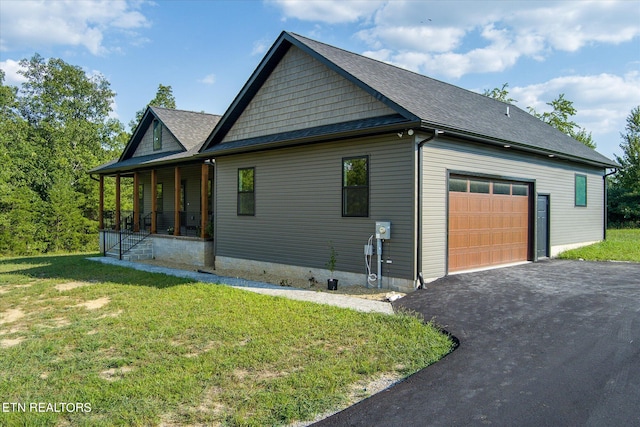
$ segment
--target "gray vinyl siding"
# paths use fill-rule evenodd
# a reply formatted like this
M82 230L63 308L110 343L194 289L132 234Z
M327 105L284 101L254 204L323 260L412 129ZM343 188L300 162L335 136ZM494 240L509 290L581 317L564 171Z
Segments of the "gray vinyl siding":
M522 154L505 149L497 149L440 138L425 145L423 149L423 163L422 238L422 270L425 277L431 278L440 277L446 274L447 240L447 170L465 171L470 173L487 174L535 181L535 192L550 194L550 246L554 246L602 240L603 236L603 170L560 160ZM587 175L587 207L574 207L574 177L576 173Z
M289 131L348 121L394 114L393 110L296 47L291 48L276 67L225 137L223 142L279 133L284 130Z
M217 200L216 213L217 245L216 254L220 256L324 269L329 255L329 242L333 243L338 255L336 270L357 273L365 273L363 249L370 235L375 234L375 220L388 220L392 222L392 237L384 246L385 259L391 259L393 264L385 264L382 276L415 279L413 214L414 210L413 145L409 138L399 140L397 134L384 137L368 138L340 142L316 144L251 154L245 154L216 158L216 184ZM342 217L342 159L346 157L369 155L370 191L369 218ZM237 169L255 166L255 216L238 216L236 211L237 189Z
M200 192L201 186L201 165L180 166L181 180L186 180L186 189L187 193L186 198L187 205L185 208L189 214L187 221L187 225L199 225L199 221L201 198ZM163 199L163 209L166 214L174 211L174 200L175 172L174 168L157 169L157 183L162 183L164 192ZM144 213L147 214L151 212L152 201L151 196L151 171L140 172L140 181L144 186Z
M153 123L147 129L134 153L132 157L144 156L156 153L176 151L184 149L178 142L174 136L170 133L164 125L162 125L162 149L153 151Z

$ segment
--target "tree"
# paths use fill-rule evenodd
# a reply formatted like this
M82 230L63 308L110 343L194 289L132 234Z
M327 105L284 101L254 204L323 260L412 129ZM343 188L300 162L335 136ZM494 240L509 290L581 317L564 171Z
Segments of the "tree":
M617 162L621 167L618 172L610 181L608 192L608 199L609 221L611 225L636 227L640 226L640 106L636 106L631 111L627 118L625 129L627 133L621 134L622 142L619 147L624 151L622 156L615 156Z
M532 107L527 107L530 113L544 122L549 124L564 133L581 142L590 148L595 149L596 145L592 138L591 133L580 127L570 119L578 112L573 106L573 102L564 98L564 94L560 94L556 99L546 104L553 108L552 112L539 113Z
M515 99L508 97L509 93L507 89L509 85L508 83L504 83L501 88L495 88L491 90L484 90L483 95L503 102L513 104L511 103L517 102Z
M622 187L635 192L640 193L640 105L632 109L626 120L626 133L621 135L623 142L619 145L623 152L623 157L615 156L618 164L620 164L621 168L617 175L617 183Z
M159 84L155 97L142 109L136 112L136 117L129 124L130 129L135 129L135 128L143 117L144 113L149 106L155 106L174 109L176 108L175 98L172 92L172 87Z
M0 252L22 254L37 252L83 250L96 246L98 191L96 183L87 175L88 170L112 158L114 150L120 148L126 136L122 124L108 117L115 94L110 88L109 82L101 75L87 75L82 69L55 58L46 60L36 53L31 59L21 61L21 73L26 79L19 91L14 87L4 85L4 74L0 74L0 152L3 161L0 170Z

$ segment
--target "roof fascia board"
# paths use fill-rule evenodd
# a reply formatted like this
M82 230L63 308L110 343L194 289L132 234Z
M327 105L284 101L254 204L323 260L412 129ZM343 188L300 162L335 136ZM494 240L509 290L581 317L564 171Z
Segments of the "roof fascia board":
M148 121L149 115L154 114L150 112L150 107L148 106L145 111L141 119L136 126L133 133L121 155L117 161L122 161L130 157L135 151L141 140L143 135L142 129L148 126L143 124ZM130 152L133 148L133 150L130 154Z
M153 116L156 120L160 121L177 142L184 151L188 151L182 143L171 130L157 114L154 110L152 106L148 106L142 118L137 125L127 145L123 151L118 161L120 162L129 158L134 154L148 127L152 122L149 118Z
M553 158L569 160L578 163L587 164L591 166L611 168L619 167L618 164L601 162L580 157L569 155L563 152L559 152L551 150L546 150L524 144L506 140L494 139L472 133L464 132L442 126L435 126L432 124L427 124L423 122L422 127L433 132L442 131L447 135L474 142L478 142L504 148L505 145L509 145L512 148L531 153L542 155Z
M284 37L286 33L283 31L264 57L240 91L205 141L200 150L200 152L208 149L211 142L223 138L235 122L245 108L271 73L279 61L289 48L290 46L283 43Z
M288 33L283 31L252 74L203 145L200 152L210 149L210 144L214 141L222 139L232 126L253 97L291 46L295 46L368 93L378 100L396 111L410 121L420 121L419 117L401 107L379 92L367 85Z
M93 172L91 174L105 175L110 176L118 173L125 172L148 171L146 170L158 169L158 167L170 166L174 165L179 166L195 164L200 164L206 159L210 158L212 156L203 156L193 157L164 161L157 161L142 165L141 164L122 167L115 167Z
M347 139L364 137L398 131L407 129L415 126L419 126L419 122L405 122L373 127L364 130L360 129L333 133L329 133L319 136L316 135L312 136L271 142L247 146L234 147L227 149L221 148L217 149L211 148L201 152L198 157L205 158L243 153L262 151L296 146L342 140ZM221 145L216 147L223 147Z

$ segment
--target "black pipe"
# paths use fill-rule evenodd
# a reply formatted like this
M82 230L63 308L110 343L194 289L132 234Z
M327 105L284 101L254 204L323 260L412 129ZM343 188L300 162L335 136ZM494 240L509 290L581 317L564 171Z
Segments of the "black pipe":
M608 205L607 182L607 177L612 175L618 172L617 168L613 168L613 171L609 173L605 173L603 176L604 206L604 215L603 234L603 238L605 241L607 237L608 215Z

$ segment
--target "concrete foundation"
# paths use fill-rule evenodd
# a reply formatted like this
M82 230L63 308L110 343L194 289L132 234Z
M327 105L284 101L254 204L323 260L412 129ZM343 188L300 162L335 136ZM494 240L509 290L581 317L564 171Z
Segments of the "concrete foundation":
M321 283L326 283L327 279L331 278L331 272L326 269L313 268L243 259L218 256L216 258L216 268L242 270L249 271L260 274L265 271L270 274L279 275L283 277L298 278L303 278L307 281L312 277ZM406 293L414 291L416 287L415 281L400 278L388 277L382 277L382 289L388 289ZM339 280L339 286L361 285L366 287L367 283L366 274L362 273L361 274L341 271L333 271L333 277Z
M163 235L152 235L148 237L153 243L153 250L154 258L161 261L167 261L192 265L198 267L213 266L213 241L187 237Z

